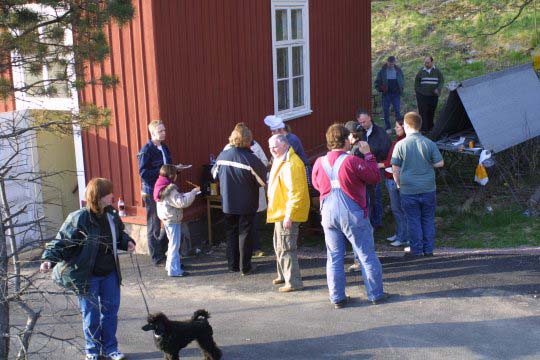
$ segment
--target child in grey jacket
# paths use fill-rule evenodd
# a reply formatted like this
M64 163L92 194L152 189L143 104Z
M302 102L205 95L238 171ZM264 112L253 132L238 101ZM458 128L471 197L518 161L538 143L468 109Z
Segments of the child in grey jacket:
M153 196L157 204L157 214L159 218L164 224L169 241L167 254L166 269L168 276L175 277L182 277L189 274L182 270L179 251L181 242L181 223L183 216L183 209L191 205L200 189L197 187L186 193L181 193L178 188L174 183L177 177L178 168L174 165L166 164L161 167L159 177L155 184Z

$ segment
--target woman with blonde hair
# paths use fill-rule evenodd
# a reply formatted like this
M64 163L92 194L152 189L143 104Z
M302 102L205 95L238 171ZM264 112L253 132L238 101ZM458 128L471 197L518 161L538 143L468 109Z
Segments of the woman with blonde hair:
M86 207L69 214L54 240L48 243L42 256L43 262L39 270L46 273L53 267L53 280L59 285L77 294L82 315L84 336L86 341L86 360L97 360L102 353L113 360L120 360L126 357L119 351L116 335L120 297L121 273L117 250L135 251L135 241L124 230L124 226L116 210L112 207L113 197L113 186L110 180L103 178L93 178L87 185L85 195Z
M174 183L176 180L179 167L172 165L166 164L161 167L159 176L156 182L153 193L154 199L157 204L157 213L160 220L164 223L169 242L165 269L169 277L179 277L188 276L187 272L183 271L179 252L181 243L181 222L183 217L183 213L182 209L191 205L201 188L197 187L186 193L181 193L178 188Z

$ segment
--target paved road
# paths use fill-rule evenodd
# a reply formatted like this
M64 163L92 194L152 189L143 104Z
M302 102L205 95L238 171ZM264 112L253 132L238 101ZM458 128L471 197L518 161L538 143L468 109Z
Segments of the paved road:
M277 293L271 281L274 277L273 257L267 257L255 260L259 267L255 274L244 277L226 272L226 264L220 252L184 260L193 276L171 279L165 277L164 269L151 266L147 257L139 256L145 284L152 291L148 300L151 311L162 311L172 318L182 319L190 316L195 309L204 308L211 313L216 342L221 346L226 359L540 359L540 254L441 253L434 257L405 262L395 253L387 252L381 256L384 272L385 290L396 295L386 305L372 306L367 302L359 273L349 275L347 292L353 300L349 307L337 311L329 304L324 269L325 259L319 256L305 256L300 260L306 291L286 294ZM118 335L121 348L132 359L160 359L161 355L154 347L151 334L141 331L145 316L144 305L137 287L137 278L128 256L122 255L124 282ZM80 334L80 320L76 315L57 322L55 334ZM81 357L74 347L54 348L54 354L41 353L43 358L68 359ZM186 359L201 359L197 346L193 344L180 353Z

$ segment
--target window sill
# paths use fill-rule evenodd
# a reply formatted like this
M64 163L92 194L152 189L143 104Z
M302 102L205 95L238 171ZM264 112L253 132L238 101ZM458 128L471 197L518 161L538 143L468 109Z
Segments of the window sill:
M310 109L303 109L303 110L287 112L285 113L278 113L277 115L279 116L285 121L296 119L302 117L307 116L313 113L314 112Z

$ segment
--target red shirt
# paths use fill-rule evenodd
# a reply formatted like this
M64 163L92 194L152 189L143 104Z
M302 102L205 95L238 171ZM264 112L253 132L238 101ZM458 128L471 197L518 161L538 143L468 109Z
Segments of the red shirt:
M341 188L347 195L363 209L367 210L366 195L365 184L377 184L380 180L380 174L375 157L371 153L367 153L363 159L350 155L345 159L338 173L338 178L340 182ZM320 202L331 192L331 186L330 179L326 174L321 162L322 158L318 158L314 165L312 173L312 181L314 188L320 192ZM340 150L338 151L328 151L327 156L331 167L336 160L344 151Z
M392 154L395 147L397 143L405 138L405 136L401 136L403 137L398 137L392 144L389 150L388 154L384 163L385 168L390 168L392 167L391 162ZM393 175L392 172L390 172L384 171L385 177L388 179L393 179Z

